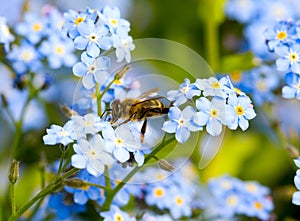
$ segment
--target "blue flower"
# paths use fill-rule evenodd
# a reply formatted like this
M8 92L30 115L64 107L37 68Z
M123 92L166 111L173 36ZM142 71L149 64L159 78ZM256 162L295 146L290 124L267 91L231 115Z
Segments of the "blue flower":
M36 50L34 46L26 41L22 41L20 45L21 46L13 45L12 50L7 54L7 58L12 62L13 69L14 68L18 74L23 74L29 70L35 72L39 70L42 66L41 60L41 54Z
M72 116L72 120L74 124L74 132L76 135L77 139L82 138L86 138L88 134L93 135L99 132L106 126L110 123L102 121L101 121L100 117L97 115L93 113L89 113L83 116L75 115Z
M280 56L276 61L276 64L277 70L282 71L286 71L290 70L297 73L300 73L300 44L298 43L297 43L290 46L285 45L281 45L277 47L275 47L275 50L276 54Z
M178 90L174 90L168 91L167 96L167 97L170 101L174 101L173 105L176 106L178 106L186 102L187 102L187 100L191 99L196 96L200 96L201 92L195 85L194 83L191 84L189 79L185 78L183 83L181 84L180 85Z
M12 41L14 41L15 38L14 35L11 34L5 18L4 17L0 17L0 44L4 44L5 50L7 53L9 50L9 46Z
M130 152L128 148L135 150L139 150L141 146L140 140L136 140L127 125L121 125L114 130L111 126L107 126L102 132L106 150L110 153L114 154L113 155L119 162L124 163L130 159Z
M267 44L270 51L274 51L274 48L279 45L284 44L288 44L295 41L293 38L294 35L295 37L296 31L296 25L292 22L282 21L278 21L273 27L269 28L264 31L264 35L267 41Z
M130 28L130 24L128 21L121 18L120 17L120 11L118 7L114 7L106 6L100 11L102 12L97 14L103 23L108 26L111 33L116 33L116 31L119 27L123 27L127 29L127 33L128 32Z
M111 37L108 36L109 30L103 25L99 26L95 26L95 24L90 20L86 21L88 22L81 22L78 26L78 31L80 35L75 38L74 42L75 48L80 50L84 50L86 49L87 54L92 57L97 57L100 53L100 49L106 50L110 49L112 45L112 41Z
M235 130L239 126L243 131L247 129L249 126L248 120L249 120L253 119L256 115L253 106L249 97L245 96L238 96L238 97L234 94L229 96L228 100L228 104L226 110L226 123L229 128Z
M182 112L178 107L171 107L169 111L168 116L170 120L165 122L162 129L168 133L175 133L175 137L177 141L181 143L185 143L190 136L190 131L197 131L202 129L201 125L200 127L196 125L191 121L196 113L196 111L193 107L189 106L186 106Z
M170 191L171 199L171 201L169 207L171 216L177 220L184 216L186 217L190 217L192 214L192 209L191 204L192 198L180 188L174 186Z
M66 191L73 194L73 199L75 203L82 205L86 204L89 199L94 200L98 200L101 196L100 190L99 188L94 186L85 185L80 188L73 188L66 186L64 188ZM102 180L104 183L104 177L101 179L90 174L89 174L87 170L81 170L76 177L84 182L85 182L102 185Z
M206 124L206 128L207 132L213 136L217 136L221 133L222 129L222 124L226 123L225 113L226 109L226 104L224 99L218 97L214 97L210 102L206 97L202 97L196 100L196 106L199 111L194 115L193 122L197 125L201 126L205 126Z
M114 205L112 205L110 209L110 211L105 212L101 212L100 214L104 219L104 221L114 221L118 220L123 221L135 221L137 220L133 217L130 217L127 213L121 210L120 209L120 208Z
M46 22L45 18L41 18L36 15L32 13L26 13L24 17L24 22L19 23L16 27L16 30L17 34L24 36L33 44L35 44L39 42L45 35L46 26Z
M105 151L105 147L103 141L103 140L99 134L97 134L93 136L93 137L90 141L84 140L86 139L81 139L75 144L74 144L73 148L76 154L74 154L71 158L71 163L73 167L81 169L87 169L88 172L93 175L97 177L104 173L104 165L109 165L113 163L113 159L110 154Z
M95 18L86 12L77 12L73 10L68 10L68 12L64 13L65 22L64 23L62 27L62 30L66 32L71 39L74 39L81 34L79 32L78 29L78 25L81 23L86 22L90 20L93 22L95 21Z
M227 89L228 91L228 87L224 84L227 84L228 83L228 79L225 77L224 77L219 80L214 77L211 77L207 79L197 79L195 83L195 85L198 89L203 90L203 95L206 96L217 96L223 98L227 98L228 96L228 94L226 92Z
M43 136L43 140L46 145L55 145L59 143L63 144L65 146L74 141L74 133L73 131L74 127L73 122L69 121L62 127L57 125L51 125L50 129L47 129L47 135L45 135Z
M170 195L172 194L168 194L169 190L169 188L161 183L148 184L145 190L145 202L150 206L155 206L159 208L159 209L163 209L167 208L171 201L172 196Z
M131 51L134 50L135 46L133 43L133 41L132 37L128 35L128 30L126 27L122 26L116 30L116 34L114 34L112 35L113 47L114 47L116 48L116 52L117 62L120 62L124 60L125 59L128 64L131 60Z
M52 35L47 41L43 41L39 49L42 54L47 57L49 65L51 68L56 69L61 67L64 65L67 67L73 66L76 61L76 58L74 54L73 55L74 47L73 43L70 39L66 38L62 39L61 37L56 35Z
M67 195L67 194L63 192L61 192L51 195L48 204L48 206L56 211L56 216L60 219L65 219L69 217L74 213L76 214L77 213L84 212L86 209L85 205L80 205L73 202L72 198Z
M104 82L108 77L109 75L107 71L109 69L110 65L110 58L105 56L101 56L97 58L94 58L87 55L87 53L82 53L81 58L82 62L80 62L76 63L73 67L73 71L74 75L81 77L83 77L82 82L84 87L88 89L95 87L96 82L100 84L104 83Z
M282 95L284 98L288 98L288 99L292 98L296 98L296 99L300 100L300 75L296 73L290 72L291 73L287 73L285 77L285 80L288 85L283 87L282 90Z

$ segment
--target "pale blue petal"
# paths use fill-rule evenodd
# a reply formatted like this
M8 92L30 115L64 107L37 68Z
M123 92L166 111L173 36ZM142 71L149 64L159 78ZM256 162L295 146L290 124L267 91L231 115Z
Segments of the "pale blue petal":
M298 159L294 159L294 162L299 169L300 167L300 157L296 158Z
M295 97L296 93L296 88L288 86L284 86L282 89L282 97L285 98L290 99Z
M138 166L142 166L144 162L144 154L140 151L136 151L134 154L135 161L137 162Z
M292 203L296 205L300 205L300 191L298 191L293 194Z
M202 112L197 112L194 116L192 120L196 125L202 126L206 125L210 117L210 115L206 113Z
M287 71L289 68L289 64L290 66L289 60L285 58L278 58L276 61L276 66L278 71Z
M241 117L240 117L239 121L239 125L242 130L244 131L249 127L249 123L248 120L246 120L243 116Z
M95 58L100 54L100 48L98 47L96 43L92 42L91 41L87 48L87 54L92 57Z
M172 121L167 121L165 122L164 122L162 130L163 130L168 133L175 133L176 131L176 129L178 125L176 122Z
M183 110L181 116L182 114L183 118L188 120L193 119L191 118L195 115L196 111L192 106L186 106Z
M221 133L222 129L222 125L218 120L213 118L214 119L211 119L208 123L206 127L207 132L213 136L217 136Z
M73 72L75 76L82 77L87 71L87 67L83 62L80 62L76 63L73 67Z
M169 111L168 115L170 119L174 119L176 120L180 118L181 116L181 110L177 107L171 107Z
M300 190L300 176L296 175L294 178L294 182L297 189Z
M176 131L175 137L178 142L181 143L185 143L188 139L190 135L190 131L187 128L183 127L179 127Z
M203 97L202 97L196 100L196 106L199 111L209 112L211 109L211 103L207 98Z
M115 148L113 152L114 157L119 161L122 163L123 163L129 160L130 156L129 152L127 151L123 148Z
M88 198L85 192L83 191L76 191L74 194L74 202L78 204L83 205L88 201Z
M84 75L82 81L84 87L88 89L92 89L95 85L94 77L93 75L89 73L89 74Z
M83 36L78 36L74 41L74 47L79 50L85 50L89 42L90 41L86 38L81 37Z
M82 169L86 168L86 164L87 164L85 157L82 155L76 154L72 156L71 159L71 165L76 168L81 169Z

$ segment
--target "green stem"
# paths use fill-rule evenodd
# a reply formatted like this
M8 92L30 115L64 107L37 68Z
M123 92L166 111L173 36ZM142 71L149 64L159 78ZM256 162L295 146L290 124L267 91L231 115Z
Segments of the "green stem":
M109 167L107 166L105 166L105 172L104 170L105 180L105 184L107 189L109 190L113 189L111 187L111 182L109 174Z
M12 215L15 216L16 214L16 208L15 193L15 187L14 183L11 183L11 201Z
M211 67L212 69L217 71L219 69L220 61L219 63L220 57L219 50L219 39L218 22L216 21L215 8L216 1L207 1L206 4L207 8L210 12L211 16L207 16L205 22L205 34L206 50L206 55L208 63Z
M18 217L19 217L26 211L34 204L38 201L43 199L44 197L61 187L62 184L64 179L69 177L73 175L78 172L78 169L77 168L73 168L65 173L59 177L57 177L49 184L42 190L30 200L18 210L17 210L15 214L12 214L8 221L16 221Z
M107 193L106 198L102 207L102 211L106 211L109 210L112 203L114 197L123 187L130 179L148 163L151 159L152 158L167 145L174 141L175 140L175 136L171 136L171 137L165 140L160 144L146 157L144 161L144 165L140 167L136 166L115 188L111 191L107 191Z
M109 189L105 186L104 186L97 184L94 183L84 182L84 185L97 187L98 188L106 190Z

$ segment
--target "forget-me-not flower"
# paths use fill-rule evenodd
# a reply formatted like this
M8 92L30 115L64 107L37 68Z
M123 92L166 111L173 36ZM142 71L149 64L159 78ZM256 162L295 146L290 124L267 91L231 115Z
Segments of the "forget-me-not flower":
M90 57L85 51L81 56L81 62L76 63L73 67L73 72L75 76L82 77L82 82L84 87L88 89L95 87L96 83L102 84L107 79L109 75L107 71L109 69L110 65L110 58L105 56L101 56L97 58Z
M162 129L163 130L168 133L175 133L175 137L178 142L183 143L187 141L187 140L190 136L190 131L194 132L202 129L202 127L195 124L194 124L192 120L195 114L196 114L196 110L192 107L190 106L186 106L182 111L177 107L171 107L169 111L168 116L170 120L165 122Z
M80 35L75 38L74 42L75 48L80 50L84 50L86 49L87 54L92 57L97 57L100 53L100 49L107 50L111 48L113 42L110 36L108 36L109 31L108 28L103 25L97 25L97 26L90 20L86 21L88 22L81 22L78 26L78 31Z
M120 62L124 60L125 59L128 64L131 60L131 51L135 49L135 45L133 44L133 40L131 36L128 35L128 30L126 27L122 26L116 30L116 34L114 34L112 35L113 47L116 48L116 52L117 62Z
M2 17L0 17L0 44L4 44L5 51L8 52L9 50L9 44L15 39L14 35L11 34L8 26L6 20L6 18Z
M176 106L178 106L186 102L187 102L187 100L191 99L195 96L200 96L201 92L195 85L194 83L190 83L190 80L187 78L185 78L183 83L181 84L180 85L178 90L172 90L168 91L167 96L167 98L171 101L173 101L173 105Z
M127 213L121 210L120 209L120 208L115 205L113 205L110 207L110 211L105 212L101 212L100 215L105 219L102 221L135 221L137 220L133 217L130 217Z
M73 167L80 169L87 169L88 172L93 175L97 177L104 173L104 165L109 165L113 163L113 159L111 155L105 150L105 146L103 140L99 134L97 134L93 136L93 138L89 141L82 139L78 140L77 142L73 147L76 154L73 155L71 159L71 163Z
M286 71L290 70L292 71L300 74L300 45L299 43L295 43L295 44L289 46L285 45L281 45L277 47L275 47L275 53L279 56L281 56L276 60L276 64L277 70L282 71Z
M193 118L193 122L197 125L201 126L205 126L206 124L206 128L207 132L213 136L217 136L221 133L222 129L222 125L226 123L225 114L226 108L226 104L225 99L223 99L219 97L214 97L210 102L206 97L202 97L196 100L196 106L199 111L195 114Z
M292 98L296 98L296 99L300 100L300 75L296 73L290 72L291 73L287 73L285 77L285 80L288 85L284 86L282 89L282 95L284 98L288 98L288 99Z

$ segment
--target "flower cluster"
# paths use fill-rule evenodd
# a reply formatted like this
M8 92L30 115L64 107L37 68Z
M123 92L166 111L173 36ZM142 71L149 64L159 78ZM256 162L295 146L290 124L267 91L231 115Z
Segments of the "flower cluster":
M249 217L256 217L262 220L267 220L270 216L270 214L274 207L271 197L269 195L270 191L267 187L263 186L258 183L253 181L249 181L245 182L233 177L227 175L222 177L214 178L210 179L208 183L208 187L213 197L212 202L213 208L209 208L212 210L210 216L219 216L228 218L232 218L237 214L241 215L245 215Z
M242 130L246 130L249 126L248 120L253 119L256 115L250 98L244 93L234 88L228 76L227 76L219 79L219 80L214 77L211 77L207 79L198 79L192 84L187 78L180 86L178 90L173 90L169 91L167 96L169 100L173 101L174 107L171 107L168 115L169 121L164 122L163 130L169 133L174 133L178 142L183 143L190 137L190 131L198 131L203 129L205 125L208 133L213 136L217 136L221 134L222 130L222 125L226 125L231 129L235 130L239 126ZM188 101L193 102L193 98L196 98L195 104L197 109L192 106L187 106L181 111L179 107L177 107Z

